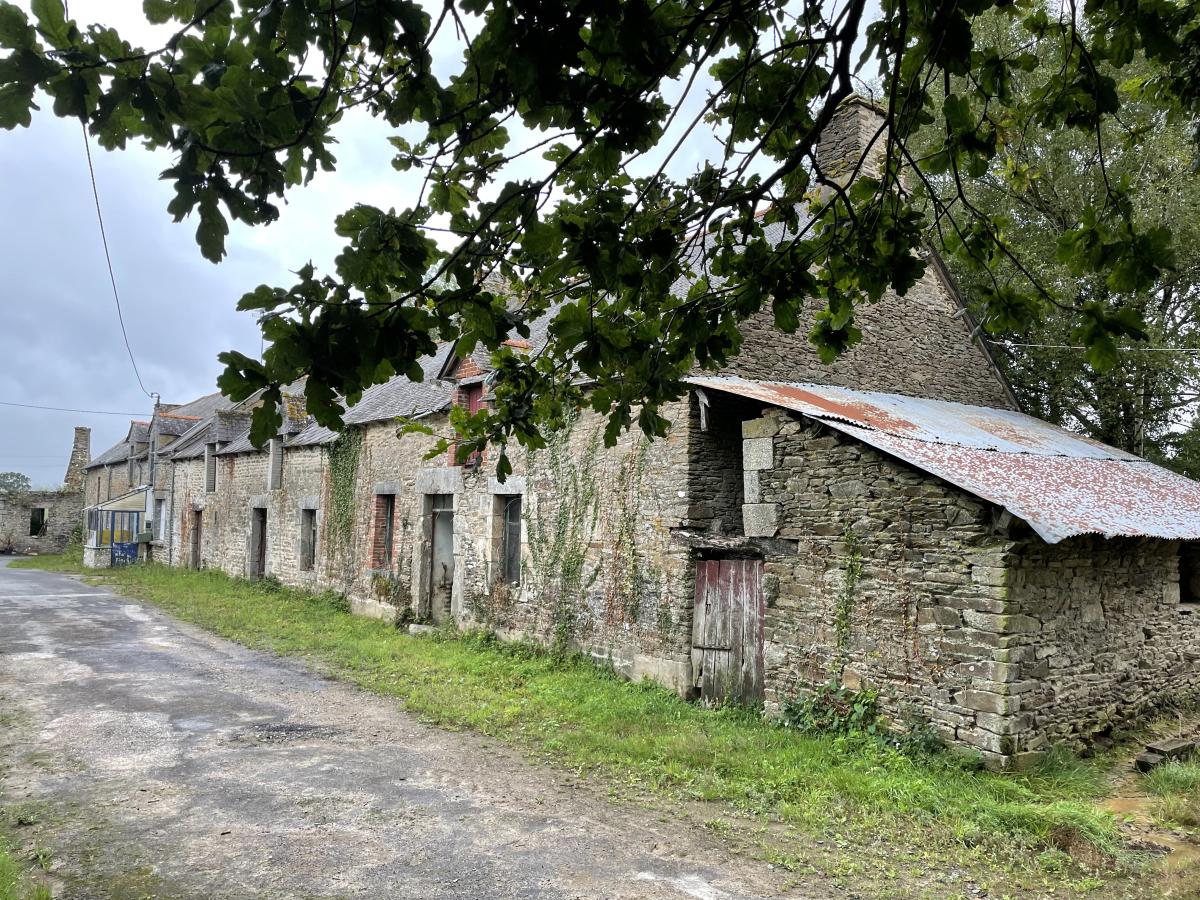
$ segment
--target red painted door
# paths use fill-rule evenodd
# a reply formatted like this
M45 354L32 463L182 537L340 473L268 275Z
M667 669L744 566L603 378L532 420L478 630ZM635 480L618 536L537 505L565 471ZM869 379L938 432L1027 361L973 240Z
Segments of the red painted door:
M713 704L726 703L757 704L763 701L763 624L765 605L762 589L762 561L752 559L698 560L694 609L692 656L694 681L704 701Z

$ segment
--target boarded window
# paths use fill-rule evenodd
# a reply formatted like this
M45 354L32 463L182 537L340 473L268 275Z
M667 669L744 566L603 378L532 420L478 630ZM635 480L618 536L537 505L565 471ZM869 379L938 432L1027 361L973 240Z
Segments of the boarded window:
M284 459L284 450L282 438L274 438L269 443L268 484L268 490L279 490L282 486L282 471Z
M154 525L155 535L157 539L161 540L165 538L166 530L166 524L165 520L166 514L166 503L165 499L156 499L154 507Z
M1192 604L1200 604L1200 545L1195 542L1179 542L1179 594L1181 603Z
M216 491L217 472L216 444L207 444L205 451L205 490L210 493Z
M390 569L393 561L394 527L395 511L395 494L380 494L375 496L374 527L374 538L372 566L377 569Z
M29 536L41 537L45 535L47 523L47 509L35 507L30 509L30 517Z
M302 509L301 514L301 531L300 564L301 570L309 571L314 570L317 540L317 511L313 509Z
M521 583L522 499L520 495L496 495L494 499L494 517L496 532L496 548L497 578L504 583L515 586Z

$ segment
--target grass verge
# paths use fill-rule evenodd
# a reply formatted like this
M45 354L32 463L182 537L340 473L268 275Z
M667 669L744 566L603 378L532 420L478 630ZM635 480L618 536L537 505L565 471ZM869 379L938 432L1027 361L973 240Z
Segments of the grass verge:
M152 602L172 614L248 646L307 658L332 675L381 695L399 698L410 712L438 726L471 729L509 741L577 771L597 773L628 787L666 793L681 800L718 801L741 813L804 833L845 837L855 842L901 839L914 848L965 847L1037 859L1038 851L1086 845L1091 854L1114 855L1121 843L1113 818L1095 807L1107 789L1104 764L1057 754L1038 770L1019 774L991 774L950 753L911 757L866 736L812 737L782 729L741 708L707 710L649 683L629 684L583 660L561 658L527 646L502 644L482 634L407 635L381 622L347 614L326 596L232 579L218 572L197 572L152 565L111 570L105 575L120 592ZM81 572L78 555L19 560L17 567Z
M29 869L15 857L3 834L0 832L0 900L51 900L52 894L48 888L29 877Z

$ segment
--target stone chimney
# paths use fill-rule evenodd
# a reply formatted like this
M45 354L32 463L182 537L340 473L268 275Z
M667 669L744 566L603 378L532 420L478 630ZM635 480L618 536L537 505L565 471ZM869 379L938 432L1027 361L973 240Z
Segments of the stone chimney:
M832 119L819 138L817 146L817 163L824 177L844 187L856 173L876 178L882 175L887 144L887 130L882 128L885 119L883 110L871 101L854 93L842 101L837 108Z
M74 439L70 459L64 480L68 491L82 491L85 483L85 468L90 460L90 427L77 426L74 430Z

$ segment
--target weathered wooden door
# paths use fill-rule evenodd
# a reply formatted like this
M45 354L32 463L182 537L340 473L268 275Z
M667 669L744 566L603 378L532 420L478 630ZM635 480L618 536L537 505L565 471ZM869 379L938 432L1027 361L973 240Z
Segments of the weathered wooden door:
M200 569L202 561L203 535L203 512L195 509L192 513L191 552L191 558L190 563L192 569Z
M263 508L253 508L251 519L251 540L249 568L251 580L257 580L265 577L267 548L267 510Z
M693 677L704 701L714 703L726 702L756 704L763 701L763 623L765 604L762 589L762 561L753 559L698 560L697 566L692 649Z

